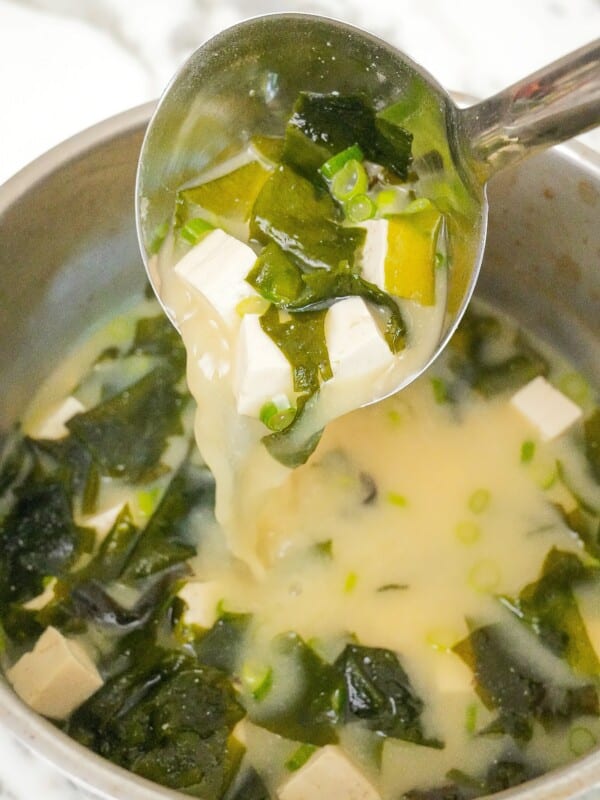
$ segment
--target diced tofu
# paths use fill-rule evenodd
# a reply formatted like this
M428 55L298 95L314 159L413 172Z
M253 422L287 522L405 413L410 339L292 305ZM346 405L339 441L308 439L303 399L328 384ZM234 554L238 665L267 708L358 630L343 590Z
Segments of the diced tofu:
M217 581L190 581L183 586L177 594L188 606L184 616L185 620L188 624L194 624L207 629L212 627L217 618L217 606L222 597L222 587Z
M183 257L175 266L175 272L185 281L204 296L221 318L227 327L236 329L240 319L236 309L241 300L253 296L260 297L245 279L257 257L252 248L220 229L216 229L208 234Z
M518 391L511 399L511 404L538 429L542 440L547 441L558 437L583 416L580 407L555 388L543 377L539 376Z
M85 407L79 400L72 396L69 396L54 407L51 413L29 432L34 438L47 439L59 439L67 436L69 432L65 424L70 419L77 414L85 411Z
M236 350L233 377L233 388L236 399L238 413L250 416L258 417L264 404L284 394L291 402L294 396L291 366L283 353L261 327L259 317L254 314L248 314L242 318Z
M78 643L65 637L53 627L49 627L40 637L32 651L23 655L6 674L17 694L31 707L37 712L54 719L64 719L83 703L102 686L103 682L93 662Z
M367 220L362 226L367 231L362 253L362 277L385 291L385 263L388 246L388 221L384 219Z
M51 578L45 587L43 592L23 604L23 608L27 610L38 611L45 607L50 602L54 599L54 589L57 582L55 578Z
M331 368L335 379L361 379L381 372L393 363L394 358L376 322L363 299L359 297L352 297L335 302L328 311L325 320L325 334Z
M379 800L379 793L348 758L338 746L328 745L316 751L309 761L296 772L278 789L277 796L281 800Z
M124 503L120 503L110 507L92 516L84 517L81 520L81 526L92 528L96 529L97 538L101 540L105 538L112 528L124 507Z

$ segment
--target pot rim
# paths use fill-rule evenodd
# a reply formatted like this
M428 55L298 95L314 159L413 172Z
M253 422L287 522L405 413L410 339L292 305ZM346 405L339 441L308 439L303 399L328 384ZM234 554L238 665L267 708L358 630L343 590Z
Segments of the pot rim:
M29 749L84 789L106 800L118 800L126 794L128 800L181 800L185 795L141 778L94 753L69 737L25 705L4 680L0 680L0 723ZM34 186L71 162L85 157L86 153L118 136L127 136L146 127L156 106L156 101L151 101L118 114L85 129L55 146L26 166L0 186L0 221L6 211ZM499 800L557 800L575 797L600 786L600 752L595 752L522 785L494 795ZM580 167L600 180L600 153L579 142L571 142L551 149L572 165ZM453 97L461 104L468 104L473 98L454 92Z

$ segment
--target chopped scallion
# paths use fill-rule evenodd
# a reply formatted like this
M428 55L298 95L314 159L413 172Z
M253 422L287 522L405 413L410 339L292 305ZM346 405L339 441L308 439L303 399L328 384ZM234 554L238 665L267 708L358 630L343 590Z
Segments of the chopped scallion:
M358 195L362 195L366 193L368 186L368 176L362 164L354 158L345 163L343 167L337 172L336 172L331 180L330 187L331 193L334 198L340 202L345 203Z
M535 441L527 440L522 443L521 448L520 457L521 463L528 463L532 461L535 454Z
M479 514L485 511L489 504L490 500L490 492L485 489L478 489L470 495L468 502L468 506L471 511L476 514Z
M576 756L580 756L592 749L597 743L597 739L594 733L586 727L580 726L571 729L569 735L569 750Z
M589 401L591 394L590 386L582 375L576 372L570 372L563 375L558 382L558 386L559 390L577 404L584 405Z
M169 221L166 220L157 227L154 232L149 250L152 255L158 253L169 231L170 225Z
M459 541L465 544L473 544L481 537L481 528L477 523L471 520L463 520L458 523L455 528L455 534Z
M531 473L534 481L538 487L545 490L551 488L555 483L558 477L558 469L555 460L540 459L532 462L531 467Z
M351 160L362 162L364 155L360 147L355 144L339 152L324 162L319 171L326 180L331 180L335 174Z
M258 296L250 296L242 299L236 306L236 311L239 316L242 317L248 314L254 314L261 315L270 307L270 301L265 298Z
M273 671L271 667L247 663L243 665L241 672L241 678L242 682L246 688L252 695L255 700L259 702L264 699L271 689L273 681Z
M345 207L346 218L351 222L358 223L371 219L375 216L377 209L375 204L367 194L359 194L349 200Z
M202 218L194 218L187 221L181 228L179 232L181 237L190 244L195 245L210 231L214 229L214 226Z
M259 418L268 429L275 432L281 431L288 427L293 421L296 415L296 408L291 405L286 396L281 396L269 401L263 405L260 411Z
M489 593L494 591L499 586L501 578L501 574L499 566L495 562L488 559L484 559L473 566L468 575L468 584L479 593Z
M291 772L296 771L302 767L310 758L317 749L316 745L306 744L301 744L294 752L285 763L285 768Z
M435 207L432 203L428 198L417 198L411 202L402 210L401 214L414 214L429 210L435 209Z
M398 507L407 507L407 500L405 496L393 491L389 491L386 495L386 498L389 503Z
M356 587L358 581L358 577L356 573L350 572L347 576L344 585L344 591L347 595L353 592Z
M465 729L469 735L474 735L476 731L477 724L478 710L478 706L476 703L472 703L467 706L465 714Z
M138 491L137 498L137 505L141 514L147 517L151 516L156 508L160 494L160 489L156 486L154 489Z
M434 377L430 379L435 400L436 404L442 404L447 403L449 399L449 395L447 386L445 381L440 378Z

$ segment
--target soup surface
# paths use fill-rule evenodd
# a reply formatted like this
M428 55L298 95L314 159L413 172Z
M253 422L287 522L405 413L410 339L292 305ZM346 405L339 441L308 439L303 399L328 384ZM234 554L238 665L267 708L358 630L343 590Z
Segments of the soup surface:
M597 680L600 673L600 412L593 389L563 360L481 305L469 312L443 359L400 395L332 421L309 460L269 488L247 522L254 538L242 558L231 551L214 516L215 482L193 443L195 409L184 378L186 355L178 336L153 302L145 301L91 332L42 388L5 448L0 475L0 608L3 664L8 678L23 699L83 744L138 774L201 798L302 800L428 798L469 798L509 787L577 757L595 746L600 735Z

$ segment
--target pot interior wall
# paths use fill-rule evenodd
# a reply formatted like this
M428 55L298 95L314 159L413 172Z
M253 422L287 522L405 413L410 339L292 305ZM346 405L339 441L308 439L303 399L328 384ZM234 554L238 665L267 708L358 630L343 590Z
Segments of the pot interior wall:
M135 172L143 131L141 127L106 139L75 155L66 164L57 157L55 169L47 170L6 207L0 206L0 371L2 375L2 396L0 402L0 432L17 419L41 380L50 372L71 344L89 325L144 285L145 275L139 254L133 216Z

